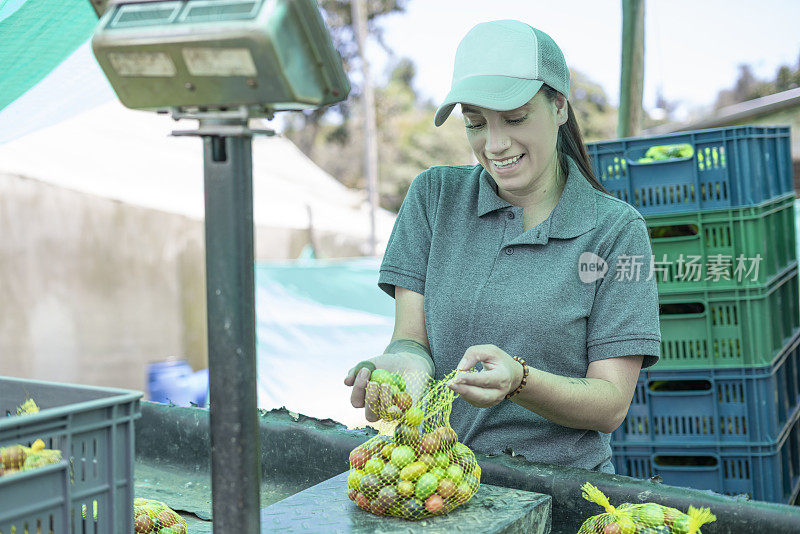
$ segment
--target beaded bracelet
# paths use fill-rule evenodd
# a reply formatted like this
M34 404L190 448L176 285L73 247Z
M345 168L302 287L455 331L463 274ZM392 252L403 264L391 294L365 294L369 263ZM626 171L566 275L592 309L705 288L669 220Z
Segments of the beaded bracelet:
M520 385L512 392L506 394L505 399L508 399L513 396L517 394L525 387L529 371L525 364L525 360L516 356L512 356L513 359L521 364L523 368L523 376Z

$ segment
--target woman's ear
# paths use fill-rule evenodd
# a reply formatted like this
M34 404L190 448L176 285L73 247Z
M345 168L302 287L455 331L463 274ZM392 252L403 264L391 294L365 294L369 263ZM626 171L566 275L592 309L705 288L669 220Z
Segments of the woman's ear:
M556 107L556 115L557 125L560 126L566 123L568 118L568 108L569 104L566 98L562 94L558 93L556 97L554 102Z

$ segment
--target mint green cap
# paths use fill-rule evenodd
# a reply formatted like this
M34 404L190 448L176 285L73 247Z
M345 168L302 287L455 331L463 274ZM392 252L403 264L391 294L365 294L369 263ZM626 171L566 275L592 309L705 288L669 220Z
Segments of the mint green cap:
M469 104L498 111L507 111L520 107L533 98L544 83L569 98L570 73L561 50L549 35L525 23L514 20L498 20L479 24L473 27L461 41L456 52L451 89L436 113L434 122L437 127L443 124L457 103Z

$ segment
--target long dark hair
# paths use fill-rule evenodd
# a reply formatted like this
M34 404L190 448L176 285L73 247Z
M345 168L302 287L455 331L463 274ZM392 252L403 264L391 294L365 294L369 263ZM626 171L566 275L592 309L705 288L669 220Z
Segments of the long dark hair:
M568 117L567 122L559 127L556 148L558 154L560 167L563 176L567 176L568 170L568 162L566 156L570 156L576 163L583 174L594 188L605 193L609 193L596 177L589 159L578 123L572 110L572 106L568 104ZM549 100L554 102L559 92L544 83L542 89Z

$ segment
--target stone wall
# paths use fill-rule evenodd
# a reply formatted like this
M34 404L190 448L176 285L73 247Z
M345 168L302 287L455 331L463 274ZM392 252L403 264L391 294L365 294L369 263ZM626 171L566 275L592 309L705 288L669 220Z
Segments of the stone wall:
M207 367L203 222L183 216L134 206L61 188L36 180L0 173L0 375L146 390L146 364L171 357L187 359L194 369ZM259 260L295 259L309 240L309 230L259 227L256 231L256 255ZM314 243L325 257L361 255L361 242L329 234L315 234Z

